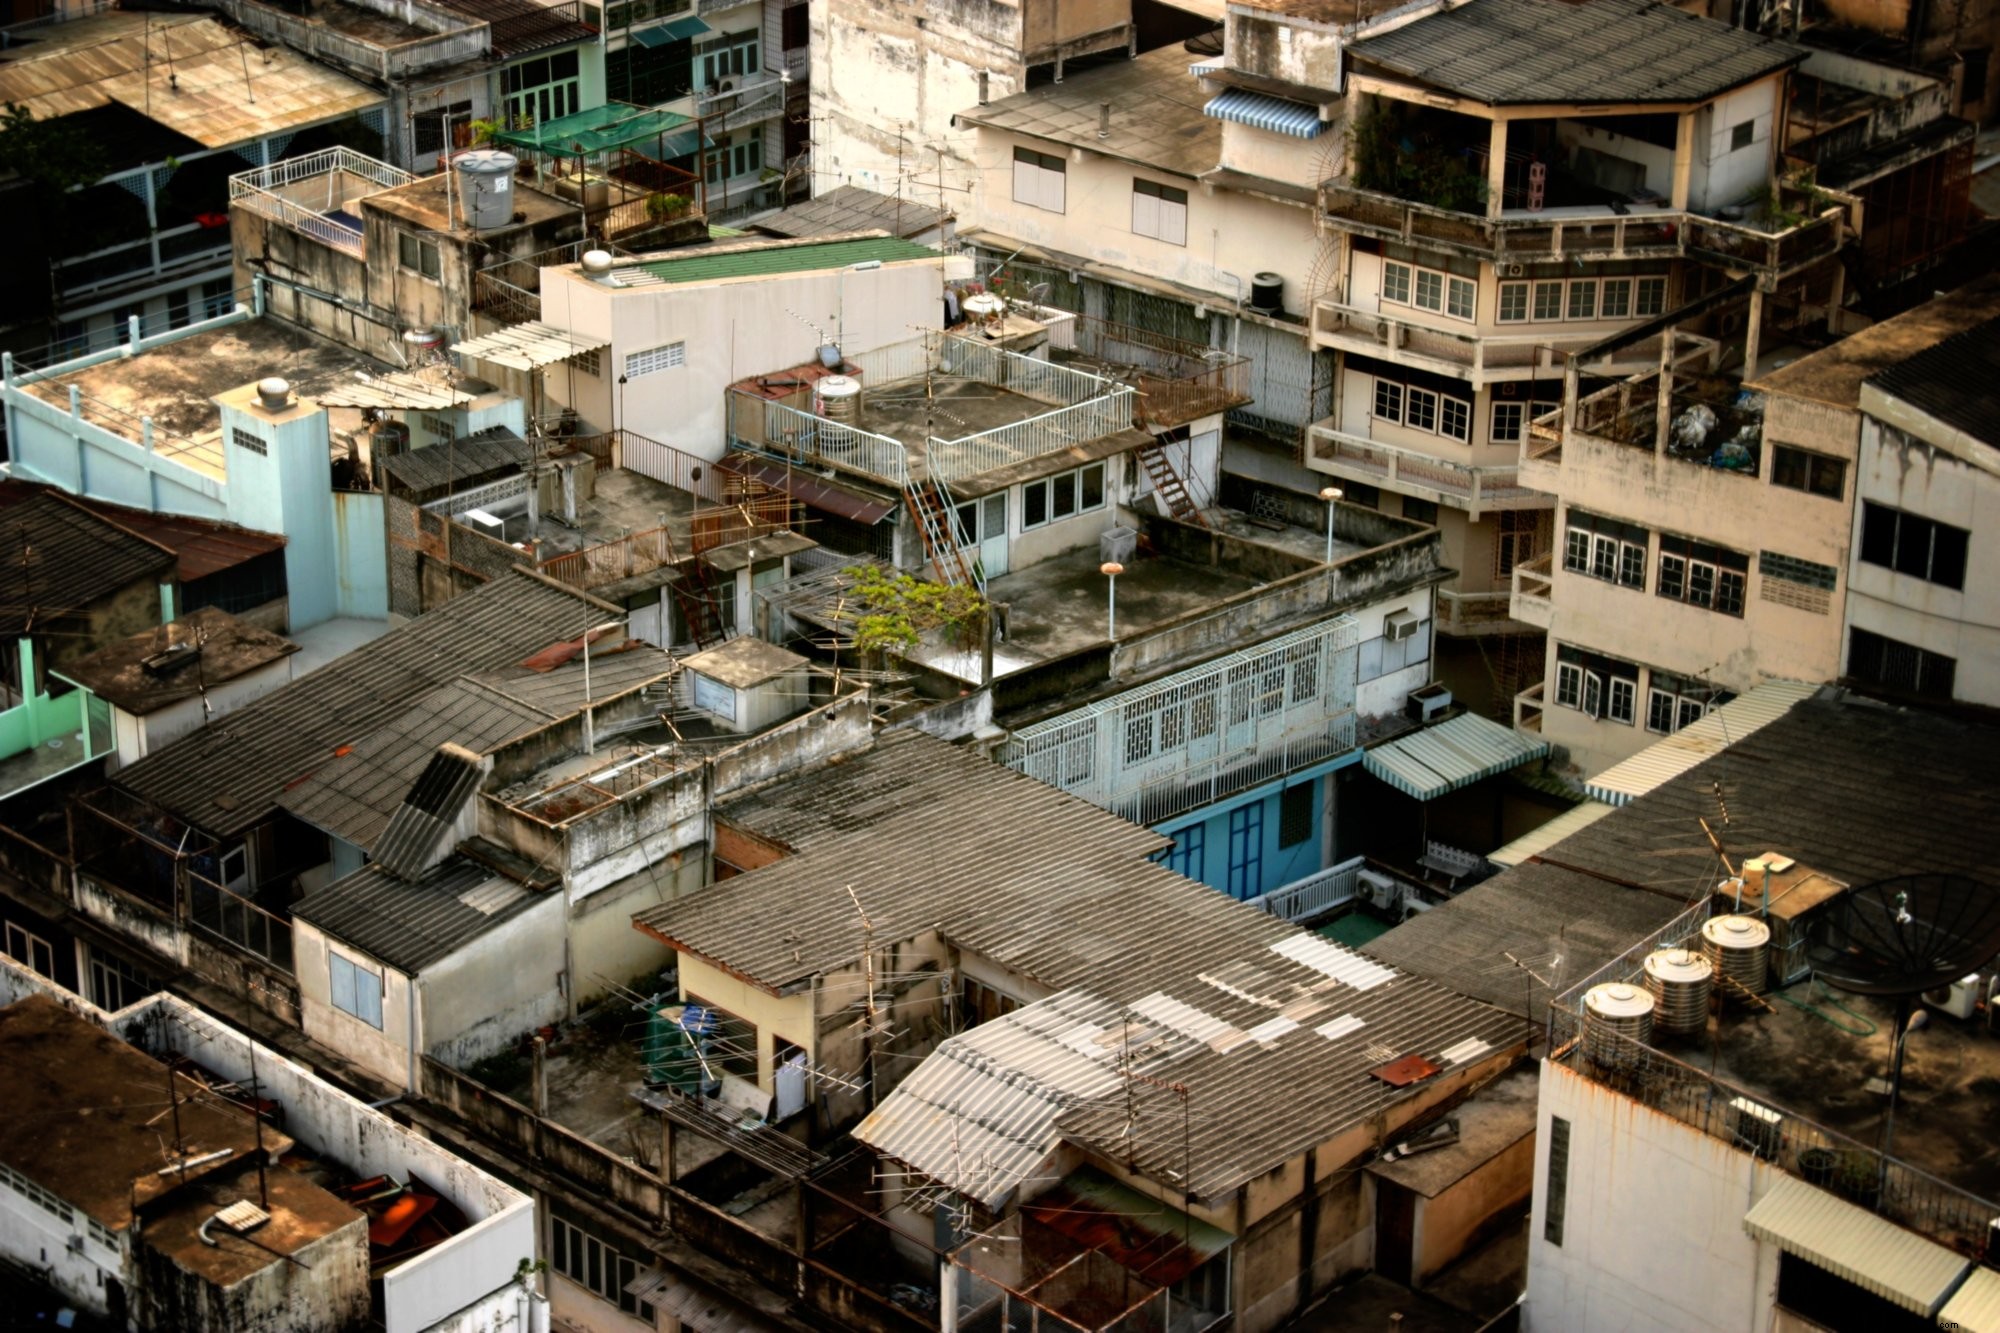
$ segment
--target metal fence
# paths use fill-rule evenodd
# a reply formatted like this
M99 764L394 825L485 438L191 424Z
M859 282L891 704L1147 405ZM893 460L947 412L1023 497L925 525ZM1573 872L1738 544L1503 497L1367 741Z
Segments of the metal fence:
M1353 618L1344 616L1221 658L1013 733L997 756L1006 765L1134 821L1149 825L1199 807L1228 794L1346 752L1354 746L1357 631Z
M1303 922L1326 914L1353 901L1359 874L1366 861L1365 857L1358 856L1245 901L1247 905L1292 922Z
M909 467L905 447L895 439L737 390L729 397L729 432L732 444L823 463L834 464L878 477L902 489L909 484Z
M1135 390L1121 386L1105 397L1061 408L1006 425L949 440L932 437L926 443L930 474L943 483L957 480L1033 458L1055 453L1131 427Z
M350 178L364 187L359 195L396 187L418 179L414 174L339 145L233 175L229 179L229 202L278 222L328 246L358 258L365 254L361 230L328 215L350 201L343 178ZM318 206L300 193L300 186L316 180L325 182Z
M201 875L189 873L189 922L291 974L293 970L293 936L290 922L271 913L233 891Z

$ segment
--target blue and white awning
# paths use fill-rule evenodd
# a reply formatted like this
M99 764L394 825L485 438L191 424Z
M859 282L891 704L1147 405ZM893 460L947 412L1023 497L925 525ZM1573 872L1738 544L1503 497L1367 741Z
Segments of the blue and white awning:
M1305 139L1315 138L1332 128L1329 123L1321 120L1317 107L1242 89L1227 89L1207 102L1203 109L1205 115L1272 132Z
M1476 714L1463 713L1444 722L1364 752L1362 765L1371 773L1401 791L1420 800L1428 800L1547 754L1548 742L1530 738Z

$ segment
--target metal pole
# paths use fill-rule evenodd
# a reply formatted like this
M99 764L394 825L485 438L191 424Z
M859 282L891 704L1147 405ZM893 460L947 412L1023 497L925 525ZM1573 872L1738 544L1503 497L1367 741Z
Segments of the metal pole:
M1330 566L1333 562L1337 505L1344 493L1341 488L1329 486L1320 491L1320 498L1327 503L1327 526L1324 563Z
M1110 640L1115 643L1116 639L1115 608L1115 591L1116 577L1125 571L1121 563L1114 561L1107 561L1100 566L1100 572L1108 577L1108 630Z
M583 731L586 755L594 755L594 720L591 706L590 657L590 641L595 627L586 627L582 646L584 698L582 714Z

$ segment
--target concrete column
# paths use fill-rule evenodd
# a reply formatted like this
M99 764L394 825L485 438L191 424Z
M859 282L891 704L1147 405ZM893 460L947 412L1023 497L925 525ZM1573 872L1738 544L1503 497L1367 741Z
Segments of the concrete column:
M1678 119L1674 163L1669 198L1672 209L1686 210L1689 202L1694 143L1695 111L1681 113Z
M1500 218L1503 205L1506 160L1507 122L1497 118L1491 123L1487 180L1488 195L1486 215L1489 220Z
M1745 327L1744 379L1754 378L1756 362L1760 352L1761 326L1764 298L1764 292L1761 285L1752 289Z
M1658 369L1658 394L1656 412L1656 435L1654 449L1654 469L1656 482L1663 479L1666 457L1666 444L1672 409L1672 371L1674 340L1674 330L1668 329L1661 334L1661 348Z

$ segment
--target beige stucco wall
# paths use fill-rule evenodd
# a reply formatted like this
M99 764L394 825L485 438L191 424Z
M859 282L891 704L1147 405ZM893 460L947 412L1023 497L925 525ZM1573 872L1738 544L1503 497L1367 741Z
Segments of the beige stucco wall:
M330 941L312 923L294 920L294 973L299 989L302 1027L308 1036L397 1086L408 1086L411 1075L410 1041L415 1029L412 1013L413 995L409 978L355 950ZM362 1020L333 1007L330 996L329 953L336 953L383 976L382 1026L379 1030Z
M683 1001L696 996L757 1027L758 1085L763 1091L772 1092L773 1052L778 1041L787 1041L804 1049L809 1060L817 1060L816 1033L812 1015L813 994L809 991L780 998L753 986L692 955L678 953L679 979Z

